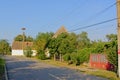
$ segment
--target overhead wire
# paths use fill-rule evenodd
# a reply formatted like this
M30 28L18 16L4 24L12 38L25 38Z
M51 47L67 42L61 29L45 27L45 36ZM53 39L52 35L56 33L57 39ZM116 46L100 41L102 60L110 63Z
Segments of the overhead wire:
M85 26L75 29L68 31L71 32L79 30L88 28L92 27L106 23L113 21L119 18L114 18L112 19L111 19L100 22L86 26Z
M87 20L85 20L84 22L88 23L88 22L90 22L110 9L108 10L118 3L117 2L113 3L113 4L105 8L106 8L93 15L94 15L88 18ZM79 24L72 25L71 27L74 27L74 26L80 26ZM82 25L81 26L82 26Z

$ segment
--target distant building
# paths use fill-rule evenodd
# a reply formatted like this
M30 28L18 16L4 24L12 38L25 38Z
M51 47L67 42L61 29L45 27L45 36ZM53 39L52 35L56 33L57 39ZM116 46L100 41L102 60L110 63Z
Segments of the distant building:
M24 56L24 51L22 50L28 47L31 47L32 49L33 43L34 42L26 42L14 41L12 44L12 55L19 56ZM36 51L35 50L31 50L33 51L33 56L37 55L36 54Z
M60 29L56 30L58 31L53 35L53 38L57 38L57 36L61 34L62 33L63 33L67 32L66 28L63 26L61 26Z
M102 69L109 70L113 70L114 66L110 64L105 54L91 54L90 57L90 66L94 68Z

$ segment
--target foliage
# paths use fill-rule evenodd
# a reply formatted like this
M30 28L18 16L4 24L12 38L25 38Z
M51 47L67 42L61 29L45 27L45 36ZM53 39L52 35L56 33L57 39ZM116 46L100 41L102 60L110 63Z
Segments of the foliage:
M44 52L45 54L45 49L48 48L52 58L54 54L60 55L61 53L63 56L64 61L72 62L77 65L81 64L85 62L88 62L89 60L89 58L90 54L95 53L103 53L108 55L108 58L109 62L115 66L115 71L117 68L117 36L114 34L105 35L107 36L105 37L109 40L105 42L106 41L97 40L99 41L90 41L90 38L89 40L87 32L83 32L79 34L71 33L61 33L61 34L56 37L58 38L52 38L53 34L54 33L39 33L36 38L34 42L35 47L38 53L38 57L41 59L45 59L46 58Z
M92 48L94 48L94 51L92 52L97 53L103 53L104 52L104 48L105 42L103 42L99 40L98 42L94 41L92 43Z
M106 36L107 38L109 35L108 41L110 41L106 43L105 47L106 53L107 53L109 62L113 65L114 65L114 71L117 72L118 61L118 57L117 50L118 52L117 47L117 36L115 34L111 34Z
M45 53L45 50L48 46L48 44L53 35L53 33L38 33L38 35L37 35L35 40L34 43L35 48L37 51L39 58L41 58L40 53L43 57L46 56L42 53Z
M23 35L17 35L14 39L14 41L23 41ZM27 37L25 36L24 36L25 38Z
M21 35L17 35L14 39L14 41L23 41L23 37L24 37L24 41L26 41L33 42L33 38L31 36Z
M37 55L38 59L45 60L46 59L45 52L43 50L39 50L38 52L37 50L38 54Z
M71 59L71 58L70 54L65 54L63 57L64 61L68 61L68 63Z
M90 61L89 60L90 54L94 53L94 48L85 48L83 49L78 51L78 55L80 59L80 63L82 64L82 63Z
M109 40L107 41L116 41L117 39L117 35L115 34L109 34L107 36L106 34L106 38Z
M75 51L76 49L76 39L74 35L76 35L72 33L70 34L66 33L62 33L56 38L52 38L49 43L48 48L50 49L50 53L54 54L55 53L65 55L67 53L71 53Z
M27 38L26 36L26 41L31 42L33 42L34 39L30 36L28 36Z
M30 47L27 47L24 51L24 55L27 57L32 57L33 52Z
M11 50L11 48L8 42L6 41L8 40L0 40L0 54L10 54Z
M89 40L87 32L83 32L77 35L77 42L78 46L77 44L78 48L78 49L82 49L86 47L90 47L90 38Z

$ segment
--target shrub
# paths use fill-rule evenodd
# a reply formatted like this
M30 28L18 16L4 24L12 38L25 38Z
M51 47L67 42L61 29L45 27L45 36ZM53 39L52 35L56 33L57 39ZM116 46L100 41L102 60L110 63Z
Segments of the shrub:
M72 62L70 54L65 54L63 57L64 61L67 61L69 66L69 64L73 64L73 60Z
M31 57L33 53L33 52L30 47L27 47L24 51L24 55L27 57Z
M45 60L46 59L45 52L43 50L39 50L37 55L38 59Z
M64 61L68 61L71 60L70 54L65 54L63 57Z
M78 65L80 65L80 58L77 53L73 53L69 56L71 57L71 61L77 66Z

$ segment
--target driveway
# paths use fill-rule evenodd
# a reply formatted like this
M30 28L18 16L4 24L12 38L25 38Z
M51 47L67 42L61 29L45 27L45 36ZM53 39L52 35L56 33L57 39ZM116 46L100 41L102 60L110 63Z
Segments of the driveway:
M81 73L75 71L70 69L58 67L51 65L46 64L42 62L32 59L23 57L11 56L6 56L4 57L6 61L6 65L8 73L8 76L9 80L107 80L107 79L99 77L88 75Z

